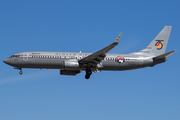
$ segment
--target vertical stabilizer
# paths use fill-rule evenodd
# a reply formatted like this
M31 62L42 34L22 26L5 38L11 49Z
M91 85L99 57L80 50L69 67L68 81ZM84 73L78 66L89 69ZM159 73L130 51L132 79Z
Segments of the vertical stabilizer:
M165 52L169 38L172 27L173 26L165 26L161 31L152 41L146 48L141 51L135 53L135 54L139 54L151 56L158 56L165 53Z

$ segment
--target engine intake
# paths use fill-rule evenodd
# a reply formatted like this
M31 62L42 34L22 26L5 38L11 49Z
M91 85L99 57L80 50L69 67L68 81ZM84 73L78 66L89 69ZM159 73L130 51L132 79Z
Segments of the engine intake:
M79 64L77 60L73 61L63 61L63 68L66 69L70 69L79 68Z

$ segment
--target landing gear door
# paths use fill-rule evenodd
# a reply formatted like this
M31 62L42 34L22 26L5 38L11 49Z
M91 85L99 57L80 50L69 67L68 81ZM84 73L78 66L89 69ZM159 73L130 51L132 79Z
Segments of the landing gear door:
M29 54L27 53L23 53L23 59L24 61L28 61L28 58Z

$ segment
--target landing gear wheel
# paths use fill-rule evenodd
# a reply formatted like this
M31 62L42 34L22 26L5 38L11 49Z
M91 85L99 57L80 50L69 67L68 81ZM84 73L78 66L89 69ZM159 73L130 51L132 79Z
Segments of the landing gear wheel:
M89 79L91 74L92 74L92 72L89 68L88 70L87 68L85 78L88 79Z
M24 73L21 71L18 73L21 75Z
M86 74L85 77L87 79L91 78L90 77L90 75Z

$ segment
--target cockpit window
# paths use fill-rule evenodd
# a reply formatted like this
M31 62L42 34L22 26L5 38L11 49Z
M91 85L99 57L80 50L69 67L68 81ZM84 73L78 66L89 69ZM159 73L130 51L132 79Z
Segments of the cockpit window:
M13 55L10 57L19 57L21 55Z

